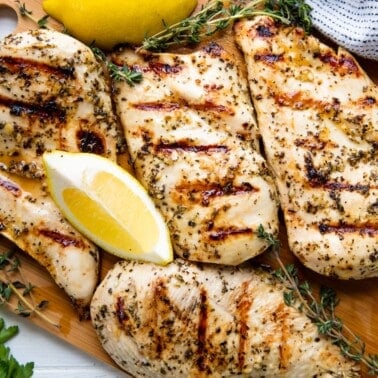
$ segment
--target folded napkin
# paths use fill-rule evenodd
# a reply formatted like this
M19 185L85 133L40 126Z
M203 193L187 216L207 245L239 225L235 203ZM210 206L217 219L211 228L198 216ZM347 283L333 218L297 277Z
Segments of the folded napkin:
M306 3L312 7L311 15L314 27L327 37L351 52L366 58L378 60L378 0L306 0Z

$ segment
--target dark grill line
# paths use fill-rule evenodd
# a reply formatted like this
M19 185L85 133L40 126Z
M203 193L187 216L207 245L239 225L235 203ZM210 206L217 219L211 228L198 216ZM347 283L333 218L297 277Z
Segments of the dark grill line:
M0 178L0 186L11 193L16 197L20 197L22 193L20 188L14 183L10 181Z
M227 113L231 115L235 114L232 110L221 104L217 104L212 102L213 101L205 101L204 103L194 104L190 104L189 107L198 111L200 111L211 112L209 111L220 113Z
M202 287L200 295L200 307L198 324L197 345L197 352L198 356L197 360L197 364L199 371L206 371L206 343L208 320L208 313L207 294L206 290Z
M178 102L145 102L135 103L131 105L136 109L146 111L163 111L168 112L183 108L193 109L199 111L222 113L226 113L233 116L233 110L221 104L216 104L210 101L205 101L204 103L192 104L182 104Z
M63 247L74 246L78 248L84 249L84 245L83 245L82 241L72 237L73 236L66 235L57 231L55 231L47 229L39 229L39 234L51 239L63 246Z
M290 93L280 92L278 91L273 93L274 99L276 104L280 106L290 107L290 108L298 110L315 109L320 113L333 114L337 114L340 110L341 105L339 100L335 98L331 101L322 101L306 96L300 91Z
M378 187L377 185L361 184L350 184L346 182L338 182L329 180L329 172L318 169L314 166L312 159L309 155L305 155L305 162L306 176L309 182L311 187L317 188L320 187L325 189L332 190L343 191L343 190L351 192L356 191L363 193L368 193L369 191Z
M156 358L161 358L162 353L168 344L171 340L165 336L169 334L168 328L168 323L163 326L159 324L159 319L163 314L167 313L167 308L170 308L171 305L169 297L167 288L163 279L159 278L161 279L156 280L153 291L154 291L153 300L153 311L155 312L153 321L155 325L154 330L153 336L155 347Z
M352 233L358 233L361 235L366 235L370 237L374 237L374 236L378 235L378 225L374 223L357 224L353 224L341 223L337 225L327 224L322 222L319 226L319 230L322 234L331 233L335 233L341 236L345 234Z
M168 153L179 150L181 151L199 153L203 152L208 153L214 153L219 152L228 153L228 147L223 145L191 145L186 142L175 142L173 143L161 143L155 146L155 152L168 152Z
M218 229L213 231L209 233L209 238L213 241L220 241L224 240L230 236L237 235L253 234L253 230L249 228L241 229L230 228L228 229Z
M202 203L204 206L208 205L211 198L219 197L227 195L241 195L250 192L258 192L258 189L254 187L248 183L244 183L239 186L230 185L228 184L223 186L217 185L213 188L202 191Z
M0 97L0 106L8 107L11 115L20 117L24 115L31 117L36 117L40 119L57 119L60 121L65 121L65 110L60 108L54 100L51 100L47 102L38 104L15 100L3 97Z
M355 74L359 77L360 72L359 68L355 61L350 57L344 55L338 56L334 55L331 51L326 53L314 53L314 57L319 59L322 62L328 64L333 68L344 74Z
M136 109L146 111L173 111L178 109L182 106L178 103L174 102L163 102L165 103L159 102L140 102L142 103L138 103L131 105Z
M116 309L115 311L117 319L121 327L123 327L123 323L129 319L129 318L125 310L125 307L124 298L120 297L118 297L116 303Z
M144 72L148 71L152 71L156 74L161 75L166 75L179 73L182 69L182 66L178 65L179 64L174 65L170 65L165 63L155 62L151 61L153 62L149 62L148 67L149 68L144 68Z
M238 296L237 307L237 320L239 324L239 337L238 360L238 365L240 370L242 370L244 366L245 362L245 356L248 352L246 351L249 328L248 324L249 322L249 312L252 305L252 298L248 289L249 285L248 281L242 283L240 296Z
M261 54L255 54L254 56L254 60L257 62L261 62L265 63L269 65L273 65L278 62L280 62L284 60L284 56L283 54L263 53Z
M7 70L9 72L15 74L19 73L22 74L28 71L33 71L39 74L43 72L49 75L53 75L62 78L73 78L74 76L75 69L72 65L68 65L64 67L55 67L48 64L22 58L18 58L6 56L4 57L0 57L0 72Z
M231 183L227 183L223 185L215 183L211 184L202 183L182 185L175 188L177 192L186 196L186 198L192 202L196 202L201 201L202 206L208 206L212 198L234 195L243 195L246 193L258 192L260 189L253 187L250 183L245 182L240 185L236 186Z

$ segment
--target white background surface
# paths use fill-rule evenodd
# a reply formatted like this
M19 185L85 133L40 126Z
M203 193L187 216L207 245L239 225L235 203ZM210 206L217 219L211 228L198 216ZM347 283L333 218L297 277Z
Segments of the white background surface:
M38 378L120 378L127 377L122 372L95 359L83 352L34 325L29 321L2 308L0 311L0 316L5 320L6 326L15 325L19 326L19 334L5 344L11 349L12 355L22 364L32 361L35 363L33 377Z
M35 364L33 377L38 378L63 378L122 378L126 376L121 372L93 358L65 342L35 326L26 319L11 313L4 308L0 308L0 317L4 318L7 326L15 324L19 326L19 334L6 344L10 348L13 355L20 363L24 364L32 360ZM17 22L13 10L0 6L0 39L12 32L15 27Z

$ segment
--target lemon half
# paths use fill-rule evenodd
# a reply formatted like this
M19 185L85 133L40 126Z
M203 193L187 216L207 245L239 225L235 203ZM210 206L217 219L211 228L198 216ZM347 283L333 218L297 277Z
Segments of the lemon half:
M43 7L45 12L63 24L71 35L87 44L93 43L104 49L109 49L120 43L140 44L146 36L150 36L164 29L166 25L171 25L189 16L197 4L197 0L107 0L43 0Z
M148 261L164 265L173 260L173 253L168 228L161 214L144 188L134 177L115 163L98 155L87 153L73 153L58 151L44 153L43 160L46 172L48 186L51 196L64 215L73 226L95 243L106 251L122 258Z

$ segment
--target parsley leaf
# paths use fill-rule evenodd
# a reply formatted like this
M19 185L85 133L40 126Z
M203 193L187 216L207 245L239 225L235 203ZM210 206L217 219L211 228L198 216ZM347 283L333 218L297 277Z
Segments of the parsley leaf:
M5 346L4 343L13 337L18 333L18 326L5 327L4 319L0 318L0 378L28 378L33 376L34 362L29 362L24 365L20 364L13 356L10 351L10 348Z

